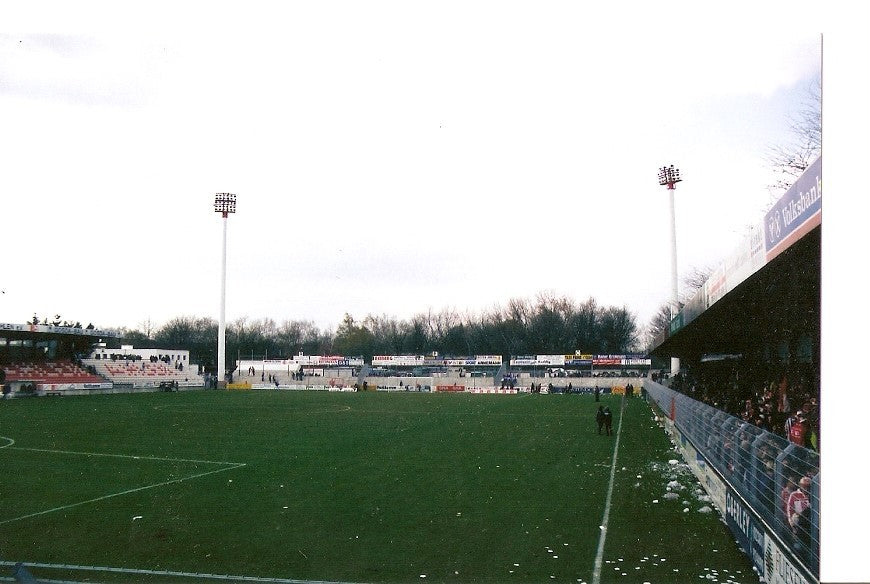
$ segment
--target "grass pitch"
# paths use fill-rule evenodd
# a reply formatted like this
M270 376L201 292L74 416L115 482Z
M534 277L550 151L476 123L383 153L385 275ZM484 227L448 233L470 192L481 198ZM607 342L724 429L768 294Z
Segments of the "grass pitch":
M593 582L616 438L596 435L594 397L583 395L507 395L195 391L0 401L0 561L26 563L37 577L110 582L207 581L181 574L222 574L263 578L356 582ZM625 407L613 483L612 502L599 574L600 582L759 582L718 515L697 512L704 502L686 494L676 501L663 500L675 452L646 404L636 397ZM56 565L130 568L136 572L78 571ZM620 396L602 398L615 411L614 432L620 425ZM683 477L688 494L694 487L692 477Z

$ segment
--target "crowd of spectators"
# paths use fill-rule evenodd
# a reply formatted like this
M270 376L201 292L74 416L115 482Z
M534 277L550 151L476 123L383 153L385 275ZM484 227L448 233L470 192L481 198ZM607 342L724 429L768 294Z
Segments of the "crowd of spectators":
M815 451L819 450L820 433L819 414L819 390L818 375L813 375L809 367L776 368L760 371L745 367L741 367L739 363L717 363L712 365L705 364L681 371L671 379L670 387L690 397L719 409L759 428L779 435L798 445Z
M815 369L808 364L779 367L750 367L740 359L693 364L670 378L670 388L692 399L681 402L682 429L690 436L707 459L812 570L818 568L819 379Z

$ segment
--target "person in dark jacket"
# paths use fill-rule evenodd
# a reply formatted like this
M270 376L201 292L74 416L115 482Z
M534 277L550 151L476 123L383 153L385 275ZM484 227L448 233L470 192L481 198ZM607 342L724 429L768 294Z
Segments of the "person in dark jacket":
M596 414L596 420L598 431L599 436L604 425L605 418L605 414L603 410L603 406L599 406L598 410Z
M605 430L607 435L611 435L612 421L612 413L609 407L604 407L604 424Z

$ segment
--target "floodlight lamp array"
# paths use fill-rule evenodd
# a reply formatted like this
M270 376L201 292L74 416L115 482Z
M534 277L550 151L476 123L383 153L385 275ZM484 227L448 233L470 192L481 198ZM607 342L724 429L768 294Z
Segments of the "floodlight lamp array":
M667 185L671 187L676 183L681 181L679 169L675 168L673 164L668 167L662 167L659 172L659 181L660 185Z
M225 218L230 213L236 213L236 195L229 193L216 193L214 204L214 212L222 213Z

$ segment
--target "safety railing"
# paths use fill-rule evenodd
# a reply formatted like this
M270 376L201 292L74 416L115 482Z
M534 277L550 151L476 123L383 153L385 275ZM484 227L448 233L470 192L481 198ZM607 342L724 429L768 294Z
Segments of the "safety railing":
M819 499L820 488L819 457L816 452L796 445L777 435L759 428L727 413L647 379L644 384L649 395L666 416L671 418L681 433L718 473L724 481L745 503L804 567L808 572L817 576L819 572Z

